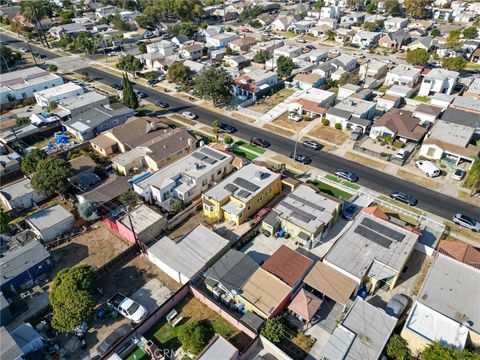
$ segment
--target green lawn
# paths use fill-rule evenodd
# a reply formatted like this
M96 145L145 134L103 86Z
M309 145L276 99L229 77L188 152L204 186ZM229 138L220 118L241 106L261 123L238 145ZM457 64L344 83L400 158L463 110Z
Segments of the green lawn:
M329 174L328 174L324 177L332 181L339 183L341 183L341 180L336 176Z
M423 212L421 210L417 209L416 208L403 203L392 199L386 196L382 196L384 195L380 196L379 195L379 199L392 204L400 208L402 208L416 214L421 215Z
M354 190L359 190L360 188L360 186L356 184L346 181L342 181L344 182L342 184L347 187Z
M150 360L150 358L142 349L138 348L128 356L126 360ZM136 354L136 359L135 357Z
M413 99L418 101L425 102L425 103L430 101L430 98L422 96L417 95L417 97L416 95Z
M244 150L236 146L235 146L230 149L230 150L237 155L245 158L251 161L252 160L256 159L258 156L254 154L249 151Z
M353 196L353 195L338 188L325 183L317 180L311 182L313 184L321 191L333 196L340 198L344 200L350 200Z
M250 144L244 141L238 141L234 144L236 145L252 151L259 154L263 154L267 151L266 150L260 147L253 145Z
M351 189L355 190L359 190L360 188L360 186L358 185L345 180L343 180L334 175L330 174L326 174L325 178L335 182L343 185Z
M469 63L466 65L466 69L469 70L480 70L480 64L473 63Z

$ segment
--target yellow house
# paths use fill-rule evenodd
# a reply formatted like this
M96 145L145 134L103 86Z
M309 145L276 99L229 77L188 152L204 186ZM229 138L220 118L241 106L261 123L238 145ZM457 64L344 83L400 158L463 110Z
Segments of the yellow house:
M282 188L281 175L273 172L264 167L259 166L251 163L243 167L213 188L203 194L203 211L206 216L213 219L232 221L237 225L242 224L270 201L275 196L281 192Z

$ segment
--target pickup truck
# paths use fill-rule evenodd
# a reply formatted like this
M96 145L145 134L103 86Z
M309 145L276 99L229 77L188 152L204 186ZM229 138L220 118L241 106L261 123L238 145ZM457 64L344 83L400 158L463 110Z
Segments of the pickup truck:
M118 293L109 299L107 303L114 308L114 310L135 323L141 322L149 314L146 308L133 300L122 294Z

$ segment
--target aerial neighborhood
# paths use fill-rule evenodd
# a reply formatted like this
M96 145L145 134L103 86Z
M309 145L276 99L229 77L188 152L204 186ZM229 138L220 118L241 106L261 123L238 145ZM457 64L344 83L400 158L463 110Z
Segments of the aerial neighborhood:
M107 0L16 0L0 2L0 359L219 360L442 360L480 360L480 2L469 0L333 0L289 1L201 0L149 1Z

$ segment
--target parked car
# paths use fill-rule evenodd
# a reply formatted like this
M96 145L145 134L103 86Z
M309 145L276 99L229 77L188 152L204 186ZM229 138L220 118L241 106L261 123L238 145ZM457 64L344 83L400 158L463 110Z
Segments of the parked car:
M359 126L357 126L352 132L350 136L351 139L355 141L359 139L363 136L363 128Z
M303 116L295 112L290 112L288 116L288 119L293 121L297 122L302 120Z
M252 137L250 140L250 144L258 146L264 148L268 148L270 145L271 144L267 141L261 138L257 137Z
M404 149L400 149L395 153L394 157L401 160L405 160L408 156L409 154L408 150Z
M272 208L270 207L266 207L268 208L263 208L258 211L254 217L254 222L257 223L261 221L262 219L272 211Z
M317 48L313 45L309 45L311 44L305 46L305 47L311 50L315 50Z
M340 53L341 52L337 49L332 49L327 52L334 55L339 55Z
M134 92L140 100L141 99L148 97L146 96L148 95L136 89L134 89Z
M418 168L425 173L427 177L436 177L440 176L441 172L433 163L429 161L420 160L415 163L417 168Z
M117 90L123 90L123 85L116 83L112 83L114 84L109 85L113 88Z
M418 202L417 199L410 195L404 192L402 192L396 191L398 192L394 192L389 195L392 199L396 200L411 206L415 206Z
M475 232L480 232L480 222L473 218L463 214L457 213L453 215L452 221L456 224L471 230Z
M96 350L98 355L102 356L106 354L117 342L128 334L129 334L132 329L130 325L128 324L122 324L121 326L116 329L109 335L98 345Z
M321 149L321 145L317 142L312 140L306 140L302 142L303 146L314 150L319 150Z
M456 168L453 173L451 177L452 177L452 179L460 181L463 179L466 173L466 171L462 169L458 168Z
M148 84L151 85L151 86L156 84L160 82L159 81L158 79L150 79L149 81L148 79Z
M181 114L184 118L188 119L193 120L197 118L197 114L196 116L194 113L186 111L185 111Z
M161 108L165 109L169 107L169 104L165 102L159 101L161 100L157 100L153 103L157 106Z
M120 293L116 293L114 296L109 299L107 303L116 311L123 316L128 319L136 323L141 322L149 314L146 308L135 301Z
M298 43L306 43L306 40L302 38L300 38L296 40Z
M294 159L295 161L300 162L306 165L310 164L312 161L313 160L309 157L305 155L298 153L292 153L290 156L290 158Z
M168 34L168 33L163 35L162 34L161 39L165 40L169 40L173 38L173 35L172 34Z
M352 220L355 216L358 211L359 211L360 207L351 202L344 202L343 206L342 207L342 217L347 220Z
M18 50L23 53L28 53L30 52L27 48L23 47L20 47Z
M411 302L410 298L405 295L401 294L396 294L389 300L386 306L385 311L387 314L396 318L399 319L404 315Z
M340 169L336 169L335 172L335 173L338 177L346 180L352 182L357 182L359 179L359 177L353 173L351 172Z
M219 129L223 132L230 134L231 134L237 131L238 130L234 127L225 123L222 123L222 121L219 125Z

